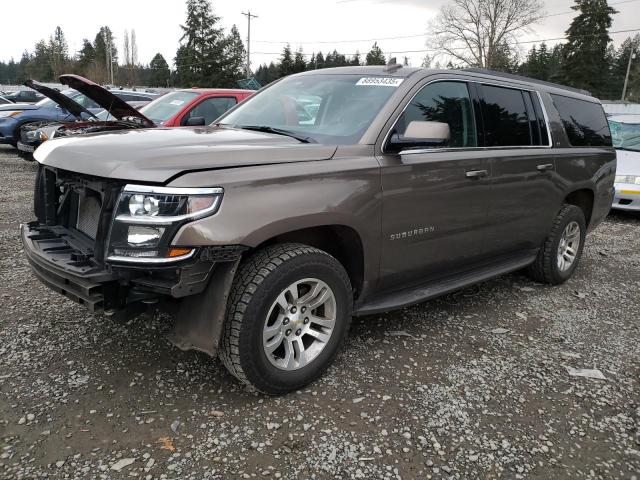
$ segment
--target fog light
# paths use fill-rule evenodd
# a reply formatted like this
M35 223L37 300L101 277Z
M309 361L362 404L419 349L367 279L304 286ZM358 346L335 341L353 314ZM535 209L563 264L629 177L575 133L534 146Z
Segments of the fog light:
M130 246L145 247L152 247L157 245L161 238L164 232L164 228L139 226L129 226L127 238L127 242Z

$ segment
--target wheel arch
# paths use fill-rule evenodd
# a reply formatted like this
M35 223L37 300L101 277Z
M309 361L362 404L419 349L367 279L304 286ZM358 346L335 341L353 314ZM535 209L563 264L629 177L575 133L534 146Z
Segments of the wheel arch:
M337 224L332 224L308 227L280 233L262 241L254 249L259 249L271 245L290 242L303 244L317 248L330 254L340 262L346 271L351 283L355 300L361 295L365 286L365 265L364 248L361 236L355 229L349 226Z
M586 188L580 188L569 193L565 196L564 203L576 206L582 209L583 213L584 213L586 225L589 226L592 217L595 195L592 189Z

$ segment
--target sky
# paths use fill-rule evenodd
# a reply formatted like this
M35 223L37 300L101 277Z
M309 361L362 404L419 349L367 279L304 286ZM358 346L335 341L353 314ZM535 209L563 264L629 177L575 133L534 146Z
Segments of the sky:
M308 54L320 50L325 53L334 49L346 54L357 52L367 54L375 38L387 57L394 56L400 61L406 55L412 65L419 67L425 54L428 26L446 0L212 0L214 11L221 19L221 25L228 31L235 23L245 41L247 33L247 18L241 14L249 11L259 17L251 21L251 60L254 70L259 64L277 60L285 44L289 42L294 50L300 47ZM0 60L19 59L25 49L31 51L38 40L49 37L57 25L63 29L72 55L81 48L83 37L93 40L100 26L108 25L114 33L119 52L123 51L122 42L125 30L136 29L139 62L147 64L158 51L172 64L181 34L180 25L186 18L185 0L67 0L59 7L52 6L51 1L31 0L29 4L30 17L15 21L0 20ZM548 16L533 26L533 30L522 35L520 42L562 37L574 14L571 10L572 0L545 0L545 12ZM620 11L614 18L612 30L640 29L640 0L610 0L609 4ZM613 42L618 44L631 33L612 34ZM525 43L523 52L527 51L531 44Z

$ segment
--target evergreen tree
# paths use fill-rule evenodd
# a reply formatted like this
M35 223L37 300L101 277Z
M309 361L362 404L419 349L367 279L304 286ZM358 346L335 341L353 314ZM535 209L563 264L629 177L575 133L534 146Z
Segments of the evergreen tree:
M622 43L620 48L616 53L613 69L613 76L615 80L612 86L612 90L611 99L617 99L621 98L625 78L629 62L629 56L633 50L636 59L632 59L625 100L635 102L640 101L640 61L640 34L634 37L629 37Z
M225 54L226 62L225 69L226 77L225 82L227 86L235 86L238 80L245 77L246 55L246 51L238 30L235 24L233 25L226 42L226 49Z
M82 43L82 47L77 56L76 66L80 74L85 76L89 76L89 72L96 59L96 53L94 47L90 41L85 38Z
M25 65L25 72L29 78L45 82L53 80L52 59L51 49L48 43L41 39L35 46L33 55L23 56L23 61L26 57L28 59Z
M592 94L599 96L606 90L611 65L607 53L607 46L611 40L608 31L612 23L612 15L618 12L607 5L607 0L575 0L576 4L571 8L579 13L573 20L566 33L568 41L563 48L564 55L562 69L563 82L572 86L589 90Z
M280 77L286 76L295 73L294 68L294 61L290 45L288 44L284 47L279 66L279 71Z
M386 65L386 59L382 51L377 44L377 42L375 42L370 51L366 56L366 65Z
M323 54L321 51L316 54L315 63L315 68L317 69L326 68L325 61L325 59Z
M170 70L168 64L163 56L159 53L157 53L150 62L149 67L151 69L151 73L149 81L149 85L155 87L167 87L170 77Z
M61 28L57 26L52 37L50 38L49 45L51 64L52 76L57 80L60 75L63 74L68 62L68 46L63 32Z
M196 86L213 86L218 87L229 86L225 70L227 60L225 51L227 42L222 28L217 27L221 18L215 15L209 0L186 0L187 17L184 25L180 26L183 32L178 50L176 54L176 66L180 80L183 85Z
M305 60L304 57L302 49L298 49L295 53L294 57L293 66L293 72L296 73L302 72L306 70L307 69L307 65Z
M350 65L355 66L360 66L361 64L361 56L359 52L357 50L355 54L349 63Z

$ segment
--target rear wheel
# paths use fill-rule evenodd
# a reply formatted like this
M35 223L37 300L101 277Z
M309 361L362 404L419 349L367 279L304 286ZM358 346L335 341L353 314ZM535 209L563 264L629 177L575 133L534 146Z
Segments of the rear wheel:
M352 302L350 281L342 265L326 252L300 244L283 244L264 248L244 261L234 279L223 334L220 356L227 369L241 381L267 394L280 394L301 388L319 377L332 362L345 340L350 323Z
M561 284L570 278L577 267L583 251L586 233L586 222L582 209L576 206L564 204L554 221L551 231L547 237L533 264L529 266L528 273L534 279L541 282L551 284Z

